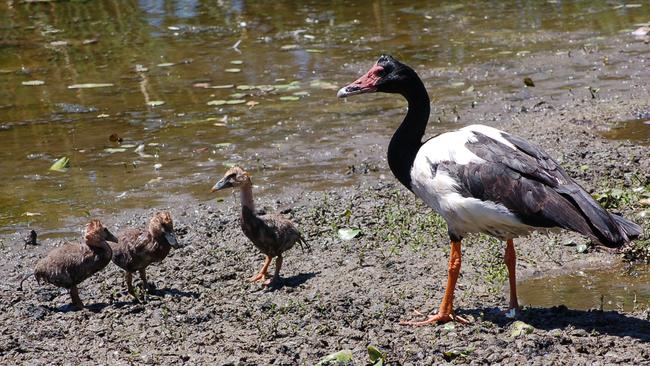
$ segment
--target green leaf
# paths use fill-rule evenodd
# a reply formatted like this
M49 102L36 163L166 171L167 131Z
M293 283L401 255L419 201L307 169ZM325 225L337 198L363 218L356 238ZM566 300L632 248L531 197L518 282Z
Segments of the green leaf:
M226 104L230 105L241 104L246 103L246 100L240 99L234 99L232 100L228 100L227 99Z
M336 352L326 356L322 359L320 361L316 366L321 366L330 365L333 363L343 363L352 362L352 350L342 350L337 352Z
M68 171L67 170L70 166L70 161L68 157L62 157L53 164L49 169L55 171L64 172Z
M385 361L385 357L384 354L375 347L371 345L370 344L367 348L368 354L369 357L374 366L379 366L380 363L382 366Z
M296 96L281 96L280 99L282 101L296 101L300 100L300 97Z
M534 327L522 321L517 321L513 322L512 327L511 336L513 337L517 337L523 334L529 334L533 332L534 331Z
M149 106L154 107L164 105L165 103L164 101L156 100L154 101L150 101L146 104Z
M231 143L227 142L222 142L224 143L219 143L215 144L215 147L218 148L223 148L227 147L231 145Z
M338 230L338 235L340 239L345 240L350 240L358 236L361 232L361 230L357 228L342 228Z

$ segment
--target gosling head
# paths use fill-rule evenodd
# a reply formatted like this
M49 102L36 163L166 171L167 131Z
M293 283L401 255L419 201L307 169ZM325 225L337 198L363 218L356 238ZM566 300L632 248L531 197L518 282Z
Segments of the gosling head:
M251 185L252 184L250 175L248 173L238 166L234 166L228 170L225 174L223 178L214 185L211 190L213 192L221 190L227 188L234 188Z
M169 212L165 211L163 212L156 212L150 221L149 226L149 231L151 235L155 238L164 238L171 247L176 248L182 247L178 242L173 226L173 221Z
M118 239L106 228L102 224L100 221L95 219L89 222L86 226L84 235L87 245L92 246L100 246L104 241L109 241L117 243Z

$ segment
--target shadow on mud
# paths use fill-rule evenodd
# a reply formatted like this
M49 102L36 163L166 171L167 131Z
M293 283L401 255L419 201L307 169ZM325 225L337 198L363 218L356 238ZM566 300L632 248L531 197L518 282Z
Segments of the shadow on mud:
M482 309L467 309L461 313L470 314L477 318L482 318L501 327L508 327L514 320L521 320L536 328L548 331L554 329L562 330L569 326L589 332L595 331L599 333L622 337L626 336L643 341L650 341L650 321L629 316L613 311L587 310L577 310L569 309L563 305L547 308L531 308L525 307L520 315L513 319L508 318L501 313L501 309L494 308Z
M268 291L273 291L278 290L284 287L294 288L299 286L305 283L321 272L310 272L308 273L302 273L294 276L283 278L279 281L277 281L268 288Z

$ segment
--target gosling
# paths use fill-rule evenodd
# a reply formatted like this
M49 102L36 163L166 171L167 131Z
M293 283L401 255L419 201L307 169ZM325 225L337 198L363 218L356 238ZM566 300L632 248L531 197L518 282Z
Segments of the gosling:
M252 242L258 250L266 256L264 263L259 273L251 278L250 282L264 281L264 286L275 284L280 281L280 272L283 260L283 253L292 248L297 241L304 250L303 243L309 250L309 246L293 223L279 214L270 214L258 215L255 210L253 198L251 176L240 167L236 166L228 170L222 179L212 187L212 192L228 188L239 188L242 208L240 219L240 224L243 232ZM276 258L274 275L271 279L266 280L268 269L274 256Z
M86 241L76 244L68 243L50 251L45 258L39 260L35 268L34 275L38 283L45 282L68 289L73 306L79 309L83 309L84 305L80 298L77 285L104 268L111 262L112 251L107 241L117 242L119 240L98 220L92 220L86 225L84 237Z
M140 276L143 293L148 292L149 287L147 283L147 279L145 270L151 263L160 262L167 257L171 248L181 248L173 228L173 222L169 212L157 212L151 219L147 229L126 229L118 234L119 243L112 245L113 253L112 262L125 271L125 280L128 293L132 295L137 302L139 300L132 283L132 274L137 271Z

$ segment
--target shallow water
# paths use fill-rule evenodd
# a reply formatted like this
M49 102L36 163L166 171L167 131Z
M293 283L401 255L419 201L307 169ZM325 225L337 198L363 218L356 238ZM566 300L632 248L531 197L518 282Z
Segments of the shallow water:
M584 310L593 309L630 311L650 308L650 266L639 266L627 268L621 265L608 269L595 269L577 270L571 273L559 276L547 276L539 278L533 278L519 282L517 286L519 298L521 305L532 305L542 307L550 307L560 305L565 305L572 309Z
M342 101L335 98L336 89L360 76L382 52L389 52L415 65L431 89L439 112L437 130L458 126L453 113L445 112L471 103L482 92L518 96L522 93L521 78L531 74L537 83L535 95L549 97L594 85L611 93L627 88L635 70L617 66L620 60L612 59L593 78L593 65L576 62L568 70L510 70L513 61L550 51L562 54L580 47L609 47L622 32L650 19L650 6L618 6L610 1L580 2L501 1L476 5L471 2L350 2L288 1L260 2L232 1L226 2L129 0L123 1L61 2L26 3L15 1L0 2L0 168L3 178L0 188L0 234L36 227L46 236L75 231L88 216L104 216L131 207L148 207L165 204L172 195L188 194L202 201L212 198L209 188L230 163L240 163L251 171L262 195L292 184L308 190L355 184L358 178L347 175L348 165L362 161L356 155L381 154L405 106L399 98L383 96ZM487 73L474 81L463 71L484 64L497 65L502 74ZM47 170L51 164L62 156L70 157L71 167L66 174ZM68 88L82 83L109 83L113 86L87 89ZM246 100L243 104L207 105L214 100ZM123 139L121 143L108 140L113 133ZM142 155L133 151L140 144L146 145ZM38 79L44 85L22 85Z

